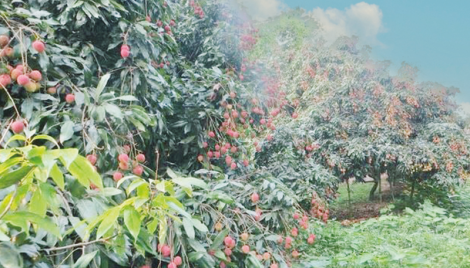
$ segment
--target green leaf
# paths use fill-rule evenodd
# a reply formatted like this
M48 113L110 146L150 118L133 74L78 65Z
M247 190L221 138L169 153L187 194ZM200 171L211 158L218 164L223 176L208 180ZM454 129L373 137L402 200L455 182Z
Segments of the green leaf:
M6 161L1 164L0 165L0 174L4 173L5 171L9 171L10 169L23 161L24 161L22 157L12 157L10 154L10 156Z
M202 252L192 252L188 254L188 255L190 262L195 262L200 259L204 256L204 253Z
M210 199L214 199L219 200L227 204L231 204L234 203L234 199L226 194L226 193L219 191L215 191L210 193L209 192L208 196Z
M357 259L357 264L362 264L367 262L373 259L374 257L374 255L370 253L366 253L361 255L360 254L358 261Z
M216 237L211 245L210 244L210 249L215 249L219 248L222 244L224 239L229 233L229 229L225 229L219 233Z
M6 161L8 159L12 157L13 154L14 156L14 151L12 154L12 150L14 149L0 149L0 163L2 163ZM1 174L1 170L0 168L0 172Z
M130 179L135 178L140 178L134 175L130 175L130 176L123 177L122 179L118 181L116 188L119 188L122 184L124 182Z
M202 222L198 220L193 218L194 219L191 219L193 226L200 231L204 233L208 232L208 230L207 226L202 223Z
M14 141L26 141L26 137L21 135L15 135L13 136L6 142L4 147L6 148L8 145L10 143Z
M0 189L3 189L8 187L20 181L24 178L32 171L33 171L33 167L31 166L24 166L20 168L11 172L7 171L0 174Z
M57 151L60 153L61 157L61 161L66 168L67 168L74 162L78 155L78 150L76 149L59 149L57 150L52 150L49 152L56 153L53 151Z
M57 185L61 190L64 190L65 184L63 175L57 164L54 164L50 172L50 175L52 179Z
M123 118L121 110L118 106L113 104L108 103L104 103L106 104L103 104L105 109L107 113L114 117L121 119Z
M159 220L158 218L154 218L148 225L147 223L147 229L150 234L153 234L156 230Z
M9 243L0 243L0 267L7 268L22 268L23 266L23 260L19 252Z
M102 181L100 175L95 171L93 167L88 160L84 157L79 155L76 158L74 162L69 166L68 170L80 183L86 187L90 187L90 182L96 185L99 189L103 189Z
M62 144L66 141L73 137L74 132L73 127L74 127L74 123L71 121L67 121L62 125L61 129L60 138L59 136L60 142Z
M181 144L187 144L194 140L195 138L195 136L190 136L180 141ZM188 124L187 126L189 126Z
M97 239L101 238L107 231L111 229L111 227L115 224L120 213L120 207L116 207L109 210L104 214L105 216L98 228L97 235Z
M126 190L127 194L128 195L129 195L138 187L147 183L147 182L142 179L141 180L140 178L132 182Z
M60 231L58 227L51 220L47 218L43 218L36 214L30 212L22 211L11 213L4 216L3 220L9 222L13 225L20 227L26 232L28 232L28 221L38 225L38 227L43 229L48 232L60 238Z
M101 78L96 89L95 94L95 100L98 101L101 94L106 86L111 75L111 74L108 73L101 77Z
M159 219L159 230L158 239L160 242L161 243L165 243L166 236L168 231L168 225L167 221L165 217L161 216Z
M186 187L197 186L203 189L208 189L208 186L203 180L191 177L178 177L171 180L175 183L181 186Z
M164 193L166 192L165 188L166 188L165 186L166 182L164 181L160 181L162 182L157 183L155 187L156 187L157 190Z
M34 192L30 201L29 211L39 215L39 216L44 217L45 217L47 209L47 204L41 192L40 188L37 188Z
M129 231L134 238L136 241L137 239L140 231L141 223L140 215L134 208L130 207L124 211L124 222Z
M260 262L255 256L256 255L248 254L248 256L245 260L245 263L246 267L255 268L262 268L264 267Z
M0 241L4 242L6 241L10 241L10 237L7 236L4 232L0 231Z
M194 227L190 219L186 218L183 218L183 225L186 233L189 238L193 239L195 238L195 234Z
M113 187L108 187L104 188L101 192L101 195L106 197L109 196L113 196L118 195L122 193L123 193L123 191L119 189L117 189Z
M137 101L139 100L135 97L130 95L123 95L125 96L121 96L116 98L110 99L112 100L116 100L131 101Z
M33 142L37 140L46 140L52 142L56 147L60 147L58 143L57 143L55 139L47 135L38 135L34 137L31 141Z
M88 266L95 257L98 251L98 250L95 251L81 256L74 265L73 268L87 268Z

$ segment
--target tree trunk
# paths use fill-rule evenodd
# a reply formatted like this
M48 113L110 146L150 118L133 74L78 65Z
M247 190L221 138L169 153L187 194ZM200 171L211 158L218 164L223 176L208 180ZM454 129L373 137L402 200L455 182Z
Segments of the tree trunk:
M415 190L416 179L414 178L413 177L412 187L410 195L410 202L412 206L413 203L413 198Z
M382 182L381 173L379 170L377 175L379 179L378 178L379 182L378 186L379 194L379 199L381 203L382 201Z
M395 177L395 171L390 171L390 173L388 179L387 179L389 183L391 195L393 201L395 201L394 194L394 188L393 188L394 186L392 177Z
M369 198L370 202L371 200L372 202L376 189L377 191L378 185L379 184L377 179L374 179L374 184L370 191Z
M350 209L351 207L351 198L350 191L349 178L347 178L346 181L347 185L348 197L348 203Z

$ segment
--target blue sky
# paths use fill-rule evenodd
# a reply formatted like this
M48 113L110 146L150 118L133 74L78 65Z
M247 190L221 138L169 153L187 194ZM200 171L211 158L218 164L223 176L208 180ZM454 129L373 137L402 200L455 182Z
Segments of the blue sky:
M454 86L459 88L461 92L457 97L458 103L464 103L463 107L470 112L470 0L454 0L450 1L438 0L371 0L365 1L341 0L241 0L258 12L253 15L260 17L274 15L285 6L292 8L300 7L322 18L321 22L329 26L328 31L333 37L342 33L359 35L363 38L364 42L372 45L373 51L372 55L376 59L393 61L392 70L396 70L404 61L419 68L419 80L429 80L438 82L448 86Z

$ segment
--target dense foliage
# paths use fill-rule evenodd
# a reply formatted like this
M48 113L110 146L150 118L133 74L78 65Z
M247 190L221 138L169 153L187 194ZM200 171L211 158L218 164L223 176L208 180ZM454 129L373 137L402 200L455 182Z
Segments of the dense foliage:
M60 264L72 267L102 267L154 265L212 267L216 265L238 267L287 266L291 258L297 256L296 241L288 236L304 236L308 228L308 216L304 214L300 222L304 229L298 231L291 216L299 199L284 182L268 174L255 171L252 163L254 152L262 149L260 144L275 126L265 123L266 106L253 85L258 82L250 78L257 69L243 59L244 52L252 49L257 40L256 29L232 14L224 4L210 1L206 3L161 1L29 1L19 2L1 1L1 75L2 161L2 244L5 248L2 265L48 267ZM200 169L195 175L205 180L182 175ZM38 219L53 219L48 225L38 224ZM20 189L25 194L14 199ZM85 178L94 174L91 182Z

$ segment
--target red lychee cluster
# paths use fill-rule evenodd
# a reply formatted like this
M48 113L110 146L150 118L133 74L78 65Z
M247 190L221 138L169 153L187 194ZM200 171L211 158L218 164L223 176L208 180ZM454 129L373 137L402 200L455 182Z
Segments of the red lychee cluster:
M205 15L203 10L201 6L198 4L196 4L194 0L191 0L189 4L190 4L190 5L194 10L194 14L199 16L200 19L203 19Z

